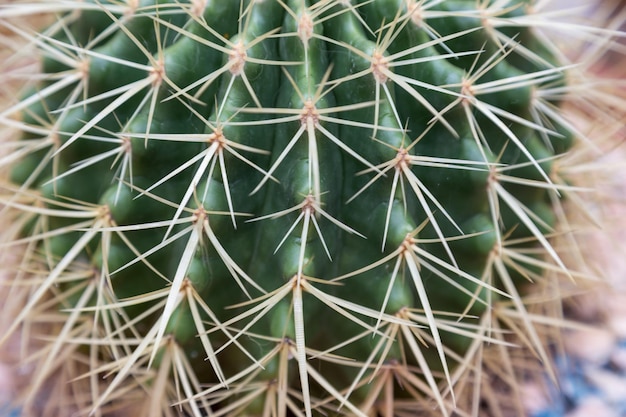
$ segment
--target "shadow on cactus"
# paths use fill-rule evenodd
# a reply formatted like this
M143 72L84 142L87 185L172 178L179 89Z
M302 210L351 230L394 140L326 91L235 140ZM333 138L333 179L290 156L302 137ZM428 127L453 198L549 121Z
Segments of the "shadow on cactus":
M422 1L209 1L190 2L48 2L2 6L0 24L29 41L29 47L14 54L38 53L42 71L32 76L23 95L0 113L1 123L20 132L20 138L3 144L9 154L1 161L11 180L3 183L2 216L12 221L2 240L3 248L20 247L22 255L8 284L13 303L21 303L21 310L8 324L3 343L18 332L38 348L22 347L22 363L36 369L21 404L40 415L108 415L123 410L138 416L314 416L482 415L508 407L523 415L522 403L503 398L520 393L515 353L522 344L549 370L550 357L544 325L565 326L567 322L531 312L532 304L556 300L526 298L525 284L550 288L552 280L575 278L552 243L563 198L574 190L554 167L573 144L573 130L558 109L569 89L559 51L534 31L540 17L526 16L526 2ZM58 19L38 35L11 25L9 16L39 12L59 12Z

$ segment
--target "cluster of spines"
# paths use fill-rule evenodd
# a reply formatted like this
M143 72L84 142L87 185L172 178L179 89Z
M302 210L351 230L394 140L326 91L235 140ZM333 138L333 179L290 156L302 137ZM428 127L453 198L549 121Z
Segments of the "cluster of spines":
M485 342L508 346L492 316L499 299L513 303L508 323L543 360L549 360L516 287L518 278L541 279L532 268L566 270L546 236L553 230L548 199L568 190L553 181L550 164L555 155L568 149L567 125L544 109L540 89L562 82L563 69L554 66L546 47L534 42L525 23L515 24L524 5L477 8L473 1L407 2L375 0L354 5L341 1L272 1L145 4L126 14L118 5L85 4L78 20L71 13L33 41L45 57L43 84L0 116L26 133L15 153L24 159L12 172L14 184L2 203L18 214L19 231L29 233L9 244L27 244L26 259L37 283L8 334L30 319L49 296L68 313L32 387L34 393L59 364L57 353L83 349L90 366L90 408L97 410L133 389L148 389L153 397L172 400L149 402L150 415L169 414L174 401L191 413L283 415L310 415L317 409L364 415L376 407L390 416L403 397L427 409L432 399L444 416L452 410L462 373L475 374L470 356ZM106 389L97 382L102 373L109 374ZM7 118L18 110L24 114L19 122ZM547 260L534 256L538 246Z

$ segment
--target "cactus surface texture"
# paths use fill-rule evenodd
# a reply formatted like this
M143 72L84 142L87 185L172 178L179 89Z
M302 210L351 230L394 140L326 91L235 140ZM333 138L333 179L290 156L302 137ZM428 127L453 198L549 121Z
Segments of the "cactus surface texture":
M28 41L2 65L17 65L11 75L25 80L23 91L0 110L0 124L13 135L2 143L0 205L5 222L0 250L20 254L5 264L7 304L22 306L8 321L0 343L19 343L22 365L31 369L30 383L20 399L24 412L36 415L229 416L453 416L523 414L519 386L537 361L550 373L550 327L561 327L555 283L581 275L567 267L553 239L567 233L562 204L578 191L560 169L577 141L577 131L559 109L577 87L573 66L541 30L552 22L528 1L302 0L131 0L124 2L85 0L0 5L0 27ZM52 21L37 34L12 23L12 17L54 13ZM18 63L36 55L38 68L28 73ZM611 34L570 26L566 30L607 37Z

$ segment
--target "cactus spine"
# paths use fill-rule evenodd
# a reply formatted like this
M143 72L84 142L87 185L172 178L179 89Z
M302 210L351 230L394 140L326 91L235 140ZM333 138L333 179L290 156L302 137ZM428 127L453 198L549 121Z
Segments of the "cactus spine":
M0 112L0 123L20 133L5 144L9 154L1 161L9 179L2 183L2 215L11 222L2 239L3 248L21 247L22 257L12 271L10 291L23 305L3 336L3 343L18 332L37 339L41 327L54 335L50 342L23 359L37 367L23 405L35 411L47 380L60 373L72 400L44 408L48 415L86 414L103 415L131 407L133 415L249 416L378 415L481 415L479 393L489 391L490 378L498 377L507 395L516 390L512 344L522 343L547 365L551 360L541 325L552 321L535 314L524 283L542 286L579 275L568 269L552 243L563 198L575 191L556 167L575 141L575 130L559 111L568 91L567 68L558 50L537 32L526 1L475 2L471 1L212 0L184 2L142 0L135 2L45 2L0 8L1 24L29 41L28 53L37 51L41 67L20 97ZM38 35L10 24L12 15L55 10L58 19ZM485 407L491 412L506 406L491 398Z

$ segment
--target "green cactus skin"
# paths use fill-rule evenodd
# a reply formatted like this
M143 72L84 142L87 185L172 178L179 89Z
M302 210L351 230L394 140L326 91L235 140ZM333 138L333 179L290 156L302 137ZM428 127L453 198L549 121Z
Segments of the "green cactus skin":
M20 272L12 282L23 289L24 306L2 339L39 322L58 329L55 341L31 359L38 369L23 405L35 410L45 383L69 362L76 363L73 385L85 385L82 396L45 410L49 415L67 415L67 409L100 416L131 406L133 415L247 416L380 415L485 415L498 407L491 400L481 412L474 389L489 384L485 356L489 346L503 352L512 347L507 334L517 335L546 364L549 355L524 301L522 284L545 277L544 272L573 277L549 241L557 225L554 208L572 190L561 182L553 163L570 149L575 139L571 126L556 112L563 99L541 93L567 84L557 51L534 34L526 1L482 2L469 1L216 0L181 2L142 0L137 3L98 2L62 3L58 21L30 42L40 53L42 76L28 86L19 102L0 113L0 123L20 129L21 138L13 142L11 163L2 162L10 180L3 184L3 215L14 223L4 247L26 244ZM12 14L9 6L0 8L0 19Z

